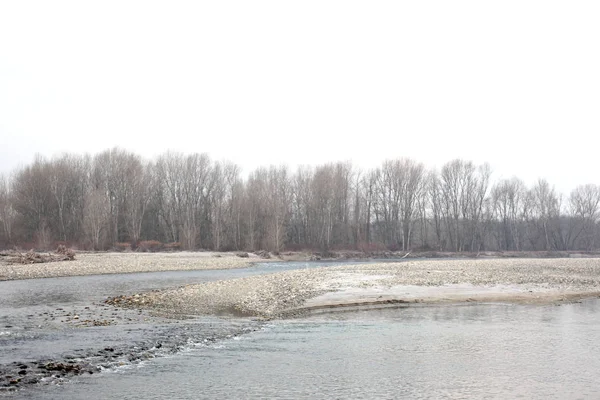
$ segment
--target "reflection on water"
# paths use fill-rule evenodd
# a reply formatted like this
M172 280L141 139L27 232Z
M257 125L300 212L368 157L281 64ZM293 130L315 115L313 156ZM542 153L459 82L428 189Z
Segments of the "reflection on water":
M600 380L596 377L600 367L600 300L590 300L582 303L559 306L530 306L494 304L454 306L431 306L335 313L298 320L274 322L262 330L207 346L198 346L175 356L155 360L133 370L77 380L61 388L43 388L35 397L73 399L94 398L152 399L165 398L191 399L204 398L402 398L555 399L600 398Z

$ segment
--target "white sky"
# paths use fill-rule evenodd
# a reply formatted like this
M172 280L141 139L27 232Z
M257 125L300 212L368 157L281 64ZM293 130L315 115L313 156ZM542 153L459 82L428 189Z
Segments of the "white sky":
M456 157L491 163L495 178L519 176L529 183L544 176L563 193L582 183L600 183L598 136L600 125L600 7L599 1L304 1L32 1L8 0L0 2L0 173L30 162L36 152L49 156L65 151L94 153L116 145L150 158L168 149L190 152L207 152L215 159L231 159L248 171L256 166L285 163L292 166L350 159L367 168L387 158L410 157L436 167Z

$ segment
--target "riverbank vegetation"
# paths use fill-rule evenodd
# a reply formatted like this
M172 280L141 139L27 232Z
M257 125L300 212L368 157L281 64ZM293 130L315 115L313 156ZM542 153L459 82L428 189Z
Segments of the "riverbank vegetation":
M322 252L349 249L361 251L444 251L461 252L500 251L590 251L596 249L599 238L598 219L600 188L593 184L578 187L569 194L558 194L551 184L543 179L528 187L517 177L495 180L489 167L458 159L444 164L440 170L428 170L423 164L411 159L387 160L373 170L362 170L347 161L291 170L283 166L263 167L244 175L237 164L212 161L207 154L184 154L167 152L152 160L145 160L135 154L116 148L93 155L66 154L50 159L38 157L31 163L0 179L0 248L51 249L60 244L91 250L179 250L254 251L262 249L274 252L309 249Z

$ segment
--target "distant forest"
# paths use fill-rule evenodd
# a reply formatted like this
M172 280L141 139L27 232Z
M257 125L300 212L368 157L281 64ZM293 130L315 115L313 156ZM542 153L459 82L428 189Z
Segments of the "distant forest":
M146 160L131 152L116 148L94 155L67 154L49 159L39 156L30 164L0 178L0 247L49 249L61 244L89 250L158 249L276 251L306 249L320 251L351 249L368 251L397 250L479 251L492 250L595 250L599 241L598 216L600 197L600 187L592 184L577 187L567 196L557 193L545 179L528 188L518 177L492 182L490 167L459 159L448 162L438 170L429 170L421 163L410 159L384 160L378 168L365 172L347 161L293 169L282 166L261 167L242 178L240 167L233 163L212 161L207 154L185 154L168 152L153 160Z

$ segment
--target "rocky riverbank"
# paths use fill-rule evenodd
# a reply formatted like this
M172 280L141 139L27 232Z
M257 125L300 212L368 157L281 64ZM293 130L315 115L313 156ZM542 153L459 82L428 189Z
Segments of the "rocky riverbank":
M182 270L226 269L247 267L250 263L265 260L257 255L249 253L189 252L178 252L174 253L77 253L75 259L71 261L62 261L47 263L23 264L9 262L0 258L0 281L5 280L44 278L53 277L89 275Z
M291 315L317 309L348 306L362 306L404 303L425 303L467 301L486 301L547 302L570 300L600 295L600 259L584 258L580 259L488 259L466 260L431 260L353 265L292 271L225 281L220 281L109 299L107 303L125 307L147 308L172 315L230 314L271 318Z
M7 359L6 354L0 354L0 398L18 390L46 384L53 385L66 383L76 376L92 375L107 370L119 370L158 357L177 353L183 349L200 345L210 345L218 341L250 332L260 328L260 324L256 321L229 319L208 318L182 320L162 317L148 311L110 307L105 304L90 304L89 306L75 305L65 305L56 308L30 309L33 314L12 320L19 326L0 324L0 345L15 355L15 348L30 348L27 352L21 351L18 358ZM43 344L52 344L49 348Z

